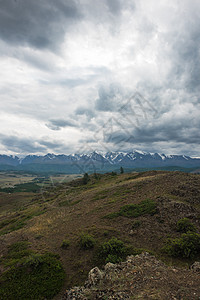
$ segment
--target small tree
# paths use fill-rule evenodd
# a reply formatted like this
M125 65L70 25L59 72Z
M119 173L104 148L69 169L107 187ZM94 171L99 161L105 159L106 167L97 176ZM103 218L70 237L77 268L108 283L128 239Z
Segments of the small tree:
M124 172L124 171L123 167L120 167L120 173L123 174Z
M85 173L83 177L83 184L87 184L90 179L88 173Z

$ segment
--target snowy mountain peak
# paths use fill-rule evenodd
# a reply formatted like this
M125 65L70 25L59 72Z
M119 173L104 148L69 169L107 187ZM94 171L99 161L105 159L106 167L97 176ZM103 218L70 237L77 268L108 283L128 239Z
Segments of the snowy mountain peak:
M192 167L200 167L200 158L192 158L186 155L167 155L159 153L150 153L138 150L135 150L131 152L109 152L105 153L94 151L88 154L75 154L63 155L65 154L58 155L51 153L49 153L43 156L37 155L28 155L24 158L20 158L15 156L0 155L0 165L19 166L23 168L24 165L43 164L63 165L67 166L67 165L76 163L78 165L91 164L99 166L111 166L116 165L116 167L121 166L129 168L144 168L165 167L169 166Z

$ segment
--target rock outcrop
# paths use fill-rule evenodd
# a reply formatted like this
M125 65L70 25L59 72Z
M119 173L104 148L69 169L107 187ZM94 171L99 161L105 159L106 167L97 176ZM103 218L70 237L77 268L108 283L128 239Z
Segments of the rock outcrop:
M165 265L164 263L158 260L153 256L146 252L139 255L127 257L127 260L118 264L109 263L105 265L104 270L100 270L96 267L89 272L88 279L83 287L75 287L67 291L63 297L63 300L71 300L80 299L84 300L89 299L134 299L156 299L169 300L174 299L200 299L200 263L196 262L188 269L177 268Z

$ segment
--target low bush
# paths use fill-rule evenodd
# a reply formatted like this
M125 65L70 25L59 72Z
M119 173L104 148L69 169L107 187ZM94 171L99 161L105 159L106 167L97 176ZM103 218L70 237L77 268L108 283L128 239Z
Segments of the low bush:
M37 268L43 261L43 256L38 254L34 254L36 253L32 254L25 259L23 263L23 265L29 267L33 268Z
M136 228L140 227L141 223L139 220L135 220L137 221L133 222L132 227L132 229L136 229Z
M28 248L30 244L26 241L20 241L10 245L8 248L8 252L6 258L9 259L20 259L31 254L32 252L32 250Z
M107 242L106 242L101 246L99 256L104 259L105 264L106 263L109 262L113 263L117 263L125 259L128 254L128 250L126 246L124 245L123 241L116 239L118 238L113 237Z
M22 228L26 225L26 223L23 218L22 220L19 219L15 219L15 221L14 222L10 222L10 225L8 227L4 228L3 229L0 234L1 235L3 235L11 232L14 231L18 230Z
M111 174L112 176L116 176L117 174L117 172L112 171Z
M184 218L180 219L177 223L177 231L185 233L189 231L194 232L196 232L196 228L191 222L188 218Z
M60 290L64 282L65 275L64 271L60 262L54 255L46 254L43 255L35 254L25 258L21 259L17 264L1 275L0 280L1 284L0 291L0 299L11 299L22 300L33 299L37 300L44 299L52 299Z
M94 239L91 235L87 234L82 234L80 238L80 247L85 250L91 249L93 248L95 244L95 240Z
M3 221L0 222L0 229L1 229L6 226L10 224L11 223L13 223L17 220L13 218L14 219L7 219Z
M106 238L109 234L109 230L108 232L107 230L103 232L103 234Z
M180 238L173 239L169 239L166 246L162 249L171 256L178 257L192 258L199 254L200 250L200 234L192 232L186 232L188 233L183 233Z
M68 240L63 240L61 246L61 248L66 249L69 247L70 243Z
M108 215L105 216L105 218L107 218L111 219L119 216L132 217L137 217L143 215L149 214L152 215L156 213L157 211L157 206L155 201L153 200L148 199L143 201L138 204L131 204L125 205L121 207L119 212L112 213Z

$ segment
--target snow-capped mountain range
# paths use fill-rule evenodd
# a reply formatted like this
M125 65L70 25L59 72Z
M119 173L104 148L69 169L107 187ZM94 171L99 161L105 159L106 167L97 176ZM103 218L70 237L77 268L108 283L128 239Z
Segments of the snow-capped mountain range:
M107 166L120 166L129 168L162 167L170 166L189 167L200 167L200 158L194 158L184 155L168 155L157 153L152 153L144 152L136 150L128 153L122 152L114 152L102 153L94 151L94 152L87 154L56 155L49 153L43 156L37 155L29 155L23 158L15 156L0 155L0 166L7 166L20 167L21 169L26 166L26 170L29 165L35 165L35 169L38 164L47 165L51 165L68 166L73 166L94 165L98 168Z

